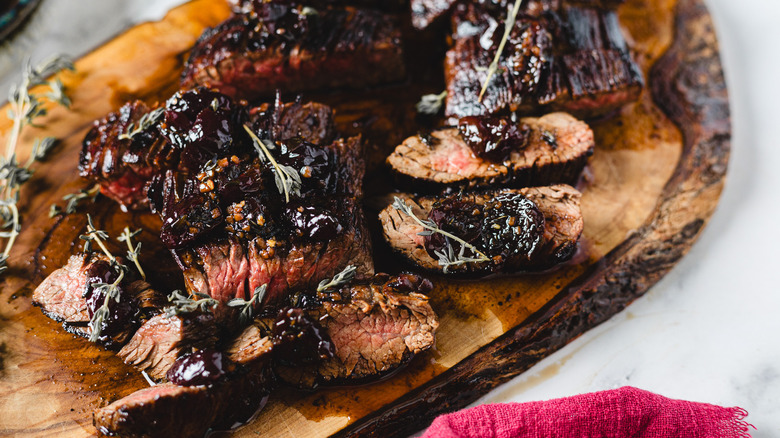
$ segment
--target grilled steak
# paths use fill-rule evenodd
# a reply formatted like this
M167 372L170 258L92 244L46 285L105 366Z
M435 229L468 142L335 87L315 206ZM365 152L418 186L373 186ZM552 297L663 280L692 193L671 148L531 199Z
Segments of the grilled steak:
M98 286L102 284L112 284L118 279L118 275L105 255L96 253L89 255L83 253L71 256L65 266L51 273L33 292L33 303L41 307L43 312L51 318L62 322L67 331L89 338L93 329L90 322L95 312L107 302L110 315L101 322L101 334L97 342L109 347L120 346L126 342L142 322L157 313L161 296L144 281L136 278L133 272L127 272L119 284L119 301L112 299L106 300L105 294ZM125 263L120 258L118 263Z
M467 4L473 0L411 0L412 20L413 25L419 29L423 29L443 15L450 12L457 3ZM537 14L543 11L559 9L563 0L525 0L523 7L527 14ZM613 9L626 0L573 0L568 2L594 7L600 7L604 9ZM500 8L504 10L512 6L514 2L510 0L483 0L478 3L489 5L494 8Z
M504 32L503 25L506 8L497 10L477 4L458 5L453 17L454 45L446 55L445 72L448 92L445 113L449 116L461 117L510 111L561 110L584 116L594 116L604 114L637 99L643 85L641 72L631 56L614 11L563 3L558 10L541 10L535 15L519 15L500 58L498 67L490 80L481 101L479 96L484 82L489 78L486 67L491 64Z
M398 199L408 206L417 218L434 223L439 228L468 243L470 247L441 234L428 232L416 221L404 212L390 205L380 213L385 238L393 248L418 266L427 270L460 273L484 274L491 272L514 272L524 270L544 270L569 259L574 253L583 228L583 222L579 204L581 193L569 186L556 186L490 191L453 195L441 198L430 197L414 198L404 195Z
M468 117L462 120L458 128L448 128L435 131L427 135L419 135L406 139L387 159L388 165L398 174L415 183L418 189L422 184L439 189L450 186L461 187L483 187L492 186L515 187L538 186L560 183L575 183L593 150L594 145L593 132L586 124L565 113L552 113L539 118L526 118L520 119L488 117Z
M356 88L402 79L405 75L399 31L392 17L373 10L344 7L326 7L315 10L310 7L281 2L255 2L247 8L251 13L235 15L216 27L205 31L191 53L183 74L182 84L185 88L204 85L236 98L249 99L272 95L277 88L287 92L346 86Z
M268 329L262 329L255 325L250 325L242 331L240 335L230 342L225 351L229 359L233 362L240 365L254 365L258 362L268 357L273 348L273 343L270 335Z
M258 158L232 161L213 170L213 176L188 186L214 186L206 193L185 193L180 199L164 209L163 242L173 249L185 272L185 280L189 291L207 294L224 303L234 298L249 299L260 285L267 284L264 303L273 305L283 299L287 290L308 288L344 269L349 264L357 265L359 276L371 275L373 271L369 237L359 202L362 196L363 163L359 156L361 145L360 138L335 141L332 145L318 146L297 139L279 143L277 161L302 175L301 192L291 195L289 203L280 192L271 165Z
M248 152L252 149L243 148L250 143L241 124L248 123L258 132L263 132L270 138L289 138L298 136L317 144L332 142L335 138L332 109L321 104L296 102L283 104L278 96L274 103L248 108L234 103L223 95L202 88L175 94L163 107L151 108L139 101L128 103L119 110L96 122L84 139L79 164L80 176L100 184L102 193L120 203L123 209L144 209L148 207L147 186L156 177L161 177L168 169L184 175L215 157Z
M162 379L179 356L189 352L193 348L201 349L211 347L216 343L216 329L213 316L209 314L197 314L181 316L171 316L160 314L148 320L139 328L131 339L118 353L124 362L148 373L151 378L158 380Z
M405 364L415 355L433 346L435 332L438 326L438 319L424 294L432 290L431 282L416 275L403 274L394 278L380 274L368 282L360 282L345 286L336 291L319 293L314 301L320 302L305 309L311 319L317 321L324 328L335 351L334 357L306 366L287 366L283 364L276 367L277 374L284 380L300 387L313 388L319 385L352 384L378 378Z
M204 437L210 429L227 430L246 421L263 405L268 393L268 386L265 375L250 374L224 378L210 385L188 386L181 386L171 383L164 383L140 390L105 407L96 410L93 415L93 423L100 434L106 436L118 436L131 438Z

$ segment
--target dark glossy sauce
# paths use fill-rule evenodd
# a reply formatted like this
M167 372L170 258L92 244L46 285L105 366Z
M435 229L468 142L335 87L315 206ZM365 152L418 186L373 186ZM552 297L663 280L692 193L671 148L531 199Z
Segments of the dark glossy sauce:
M287 308L279 311L272 329L272 339L274 343L274 355L279 362L290 366L295 366L335 357L335 348L327 333L318 322L310 318L301 308Z
M189 386L210 385L215 383L225 376L233 367L228 360L221 352L210 349L207 349L187 354L180 357L167 372L166 376L170 382L180 386Z
M471 116L460 119L458 126L461 136L473 151L476 156L491 161L500 163L506 161L512 152L522 150L527 144L530 131L528 126L520 123L512 117L490 117Z
M128 295L123 288L128 282L123 281L118 285L119 291L119 301L110 298L108 302L109 316L101 322L99 342L107 346L113 346L115 342L114 337L120 337L140 324L138 317L138 311L137 304L134 298ZM106 284L113 284L119 277L118 271L105 261L101 260L92 264L87 271L86 289L84 293L90 318L104 305L106 296L104 292L96 288L97 285Z

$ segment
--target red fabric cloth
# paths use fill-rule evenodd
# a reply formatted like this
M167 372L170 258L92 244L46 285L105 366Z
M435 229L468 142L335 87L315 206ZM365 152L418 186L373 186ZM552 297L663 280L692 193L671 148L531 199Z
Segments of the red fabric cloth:
M424 434L422 438L507 438L544 437L587 438L667 438L717 438L750 437L749 428L754 427L742 420L748 413L740 408L728 408L707 404L670 399L650 392L630 387L599 392L541 402L484 405L438 417Z

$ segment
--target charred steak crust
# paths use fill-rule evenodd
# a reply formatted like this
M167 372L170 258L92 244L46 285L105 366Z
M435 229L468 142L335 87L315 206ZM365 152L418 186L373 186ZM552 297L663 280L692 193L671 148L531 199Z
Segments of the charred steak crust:
M448 92L445 111L448 116L462 117L510 111L561 110L584 116L595 116L607 113L637 99L644 83L640 69L633 59L619 25L616 11L563 2L557 9L542 9L519 16L500 59L498 71L491 77L481 103L478 97L488 74L486 68L492 61L503 33L502 16L506 14L505 8L496 10L474 3L457 5L453 15L454 43L446 55L445 72Z
M419 135L408 138L388 157L387 163L399 177L400 182L417 187L423 186L438 191L446 187L466 187L470 188L543 186L558 183L575 184L594 147L593 131L584 123L565 113L551 113L539 118L524 118L517 122L528 127L529 131L527 143L522 149L512 151L507 160L497 163L476 156L466 143L457 128L440 129L424 136Z
M287 92L293 92L346 86L355 88L399 80L405 76L400 32L392 17L374 10L345 7L326 7L317 9L315 15L309 7L264 3L261 13L235 15L216 27L206 30L196 44L185 67L181 84L185 88L201 85L216 89L235 98L252 99L272 95L277 88Z
M545 270L571 258L575 252L584 225L580 208L581 193L568 185L553 185L555 186L477 192L471 194L455 195L448 198L426 197L415 198L409 195L399 195L412 209L418 218L425 219L429 217L429 213L443 200L459 198L471 205L483 205L503 195L521 195L533 203L544 218L542 232L539 240L534 243L533 250L527 258L516 259L508 265L495 265L495 258L489 263L468 263L449 270L456 273L484 274L497 270L512 272ZM431 271L442 272L442 267L437 259L430 254L426 243L426 237L419 235L424 229L404 213L388 205L379 215L385 239L394 250L419 267ZM498 245L494 248L481 248L490 255L490 251L503 249Z
M408 274L392 277L380 274L368 282L362 282L341 288L338 292L318 294L321 304L305 309L311 318L318 321L326 331L335 349L334 357L306 367L275 366L276 372L285 381L299 387L312 388L321 385L353 384L376 379L404 365L415 355L432 347L439 322L425 295L433 289L431 283L418 275Z

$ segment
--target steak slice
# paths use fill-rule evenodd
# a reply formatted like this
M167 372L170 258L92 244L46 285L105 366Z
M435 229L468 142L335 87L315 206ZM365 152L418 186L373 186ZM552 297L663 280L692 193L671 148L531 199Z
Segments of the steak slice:
M297 92L324 88L345 87L358 88L401 79L405 76L400 32L391 16L373 10L350 7L327 7L314 10L310 7L263 2L260 11L250 8L252 13L235 15L216 27L206 30L195 45L186 64L181 84L185 88L203 85L239 99L251 100L272 94L278 89L287 92Z
M195 314L180 316L171 316L160 314L148 320L139 328L131 339L118 353L119 357L126 363L148 373L150 377L156 380L162 379L178 357L194 348L201 349L213 346L216 341L216 329L213 316L209 314Z
M285 298L287 290L311 288L324 278L332 276L351 264L358 268L358 276L373 275L369 234L366 228L361 204L364 167L361 155L362 143L359 136L345 140L339 139L329 145L314 145L297 138L276 143L276 161L294 173L300 174L301 183L298 191L282 194L276 175L277 169L259 157L233 160L201 173L205 179L191 180L177 200L170 199L162 214L164 223L161 238L173 250L185 275L186 288L192 293L207 294L224 304L235 298L249 300L260 286L267 285L263 305L274 306Z
M262 329L255 325L250 325L243 330L235 339L230 342L225 350L228 358L233 362L239 365L245 366L249 365L264 364L273 348L273 342L266 329Z
M33 304L40 307L44 314L57 321L63 321L73 323L88 323L90 318L87 301L84 296L87 289L88 277L87 272L91 266L100 260L106 261L107 258L96 255L92 257L84 253L71 256L65 266L52 272L34 291L32 297Z
M454 45L446 54L445 73L448 91L445 114L454 117L484 115L510 111L538 111L561 110L588 117L603 115L637 99L643 86L643 76L631 54L621 31L616 13L610 10L564 3L557 9L540 10L536 15L519 15L500 58L497 70L490 77L484 96L480 99L481 88L488 78L487 66L491 65L503 33L503 17L507 10L493 11L475 4L459 5L453 17Z
M326 292L317 295L322 304L306 309L307 314L325 329L335 350L334 357L306 366L294 366L277 365L276 370L278 375L285 381L300 387L313 388L319 385L354 384L376 379L389 373L405 364L415 355L432 347L439 322L425 295L432 290L431 282L411 273L393 277L379 275L366 282L357 282L332 293Z
M228 430L251 419L252 415L262 407L268 395L268 385L265 374L240 374L236 376L231 376L209 386L179 386L172 383L164 383L137 391L102 408L95 410L93 414L93 423L101 436L118 436L131 438L204 437L210 429Z
M476 187L481 188L493 186L512 187L542 186L558 183L574 184L593 151L594 139L592 130L584 123L565 113L552 113L539 118L524 118L514 123L524 131L524 144L509 151L505 158L496 161L478 156L463 136L463 130L448 128L435 131L427 135L419 135L408 138L388 157L387 162L394 172L419 187L423 184L441 191L444 187ZM508 141L502 138L495 144Z
M432 221L444 230L471 244L483 253L490 260L448 264L461 258L480 259L470 248L461 252L462 244L438 234L427 236L423 227L406 214L392 206L386 207L379 215L385 238L392 248L423 269L448 273L485 274L498 271L507 272L544 270L570 259L576 251L577 243L584 227L580 207L581 193L566 184L554 186L477 192L445 197L422 197L416 199L408 195L399 196L419 219Z

